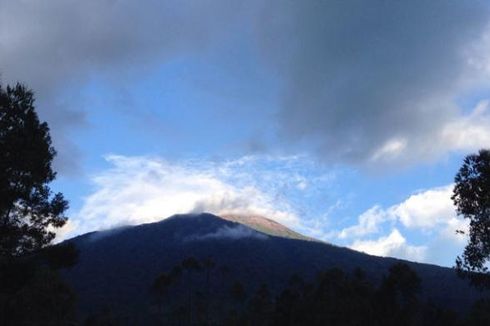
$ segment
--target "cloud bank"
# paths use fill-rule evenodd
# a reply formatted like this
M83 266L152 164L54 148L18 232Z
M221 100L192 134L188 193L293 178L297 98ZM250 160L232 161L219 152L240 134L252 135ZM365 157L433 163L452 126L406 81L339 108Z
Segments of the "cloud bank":
M77 160L68 131L84 122L86 104L73 104L84 101L79 92L94 78L101 78L110 87L118 88L127 81L142 80L148 72L179 58L196 58L207 64L216 64L225 69L238 69L227 63L227 50L240 38L252 53L260 53L254 69L266 71L282 90L274 120L268 111L260 118L267 119L276 127L282 147L307 148L324 160L369 165L402 165L435 159L453 150L467 151L489 144L490 116L487 111L460 107L458 100L475 92L489 89L490 60L488 54L490 50L489 6L486 1L453 2L443 1L325 1L321 2L247 1L166 1L144 0L139 2L106 0L94 3L56 0L46 2L5 0L0 3L0 69L3 81L22 80L35 89L41 102L41 110L52 126L62 165L73 165ZM244 78L247 84L257 84L257 80ZM137 112L142 108L129 108Z
M283 6L265 24L268 34L264 44L270 44L268 53L284 75L284 98L279 117L282 134L290 140L303 139L306 144L313 143L318 154L329 160L380 164L387 163L405 164L435 158L449 151L487 145L490 136L487 112L484 122L464 113L455 100L475 87L489 87L490 39L489 6L482 1L464 2L430 1L387 1L344 1L338 2L326 1L322 2L291 2ZM475 126L478 130L476 138L465 138ZM280 31L289 37L277 37Z

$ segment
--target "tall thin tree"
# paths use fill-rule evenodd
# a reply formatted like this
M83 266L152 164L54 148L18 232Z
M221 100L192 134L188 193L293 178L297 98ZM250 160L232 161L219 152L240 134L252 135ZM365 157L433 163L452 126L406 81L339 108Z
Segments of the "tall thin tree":
M13 87L8 86L4 88L0 86L0 257L14 257L36 250L50 243L55 236L53 229L63 226L67 219L64 213L69 206L61 193L53 194L48 184L54 180L56 175L51 166L56 153L53 147L47 123L40 121L35 110L33 92L19 83Z

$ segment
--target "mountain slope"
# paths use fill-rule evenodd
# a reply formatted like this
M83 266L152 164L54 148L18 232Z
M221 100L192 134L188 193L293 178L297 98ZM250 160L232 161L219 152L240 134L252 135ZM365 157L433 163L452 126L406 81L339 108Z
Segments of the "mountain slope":
M314 240L290 229L281 224L274 221L265 217L257 215L243 214L225 214L219 216L224 219L241 224L242 224L258 231L269 235L287 238L302 240Z
M81 252L78 264L63 274L79 295L80 310L83 317L104 309L110 309L133 319L128 323L142 324L150 305L149 289L158 275L169 271L186 257L195 257L201 260L210 257L215 261L216 267L207 282L207 292L210 288L215 298L224 297L235 280L241 281L249 293L255 291L260 284L267 283L273 294L283 288L292 274L296 273L306 278L313 278L319 271L336 266L348 272L360 266L372 280L380 280L396 259L371 256L351 250L315 241L307 241L268 235L243 225L209 214L173 216L160 222L83 235L68 241L74 242ZM409 263L422 279L422 296L431 301L456 309L465 309L478 294L457 277L451 269L425 264ZM181 291L174 294L178 300Z

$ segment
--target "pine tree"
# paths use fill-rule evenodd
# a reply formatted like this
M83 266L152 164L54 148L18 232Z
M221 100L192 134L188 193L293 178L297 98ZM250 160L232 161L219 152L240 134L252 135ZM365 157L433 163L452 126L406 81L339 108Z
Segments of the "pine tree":
M47 122L40 122L34 106L34 93L19 83L14 87L0 88L0 257L16 257L39 249L50 243L55 236L52 228L58 228L64 225L67 218L63 215L69 205L61 193L53 194L48 184L55 179L56 174L52 169L51 164L56 153L52 145Z

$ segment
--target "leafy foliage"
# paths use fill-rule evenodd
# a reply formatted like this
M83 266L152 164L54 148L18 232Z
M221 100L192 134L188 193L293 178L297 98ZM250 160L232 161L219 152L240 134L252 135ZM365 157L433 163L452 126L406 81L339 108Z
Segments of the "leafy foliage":
M18 84L14 87L7 86L4 90L0 85L0 256L17 256L34 251L50 243L55 235L50 228L59 228L65 224L66 218L63 214L69 205L61 193L53 194L48 185L57 176L51 167L51 163L56 153L51 143L48 125L44 122L40 122L35 110L33 92L22 85Z
M478 285L490 285L487 275L488 271L486 264L490 258L490 150L480 150L478 154L468 155L455 178L455 185L452 198L457 209L457 213L469 220L469 241L464 250L462 257L458 257L456 261L456 266L461 275L470 277L471 280Z

